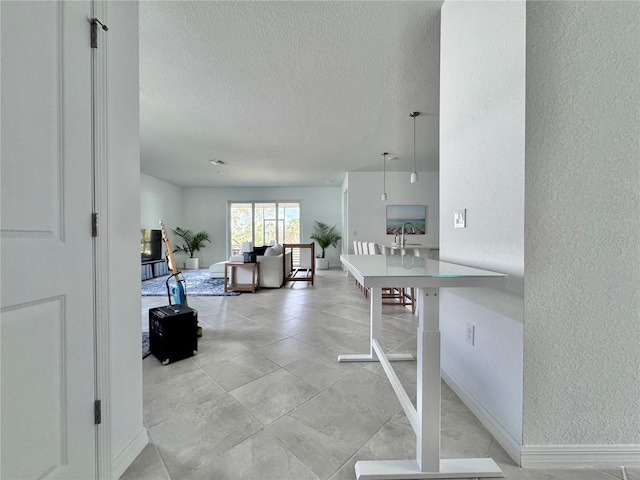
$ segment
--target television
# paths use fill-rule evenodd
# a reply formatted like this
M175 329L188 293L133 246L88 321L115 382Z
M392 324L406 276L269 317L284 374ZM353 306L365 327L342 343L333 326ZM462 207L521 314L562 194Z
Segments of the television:
M161 230L145 229L141 229L141 262L162 260L162 234Z

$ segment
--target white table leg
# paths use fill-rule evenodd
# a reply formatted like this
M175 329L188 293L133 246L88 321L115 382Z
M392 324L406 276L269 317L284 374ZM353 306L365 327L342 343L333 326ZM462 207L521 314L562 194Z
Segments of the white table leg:
M374 340L380 342L382 329L381 323L382 311L382 288L378 287L371 287L370 292L370 350L368 354L358 354L338 355L338 362L364 362L379 361L373 347ZM387 354L387 359L391 361L410 361L415 359L413 355L409 354Z
M416 432L416 458L420 470L438 472L440 456L441 406L440 354L439 307L438 288L423 289L418 287L416 294L418 301L418 316L419 320L417 334L417 389L416 408L420 424L420 431Z
M377 358L373 346L373 340L381 341L381 335L382 329L381 325L382 309L382 289L378 287L374 288L370 288L370 351L369 353L372 358Z
M417 387L416 410L419 425L414 429L416 434L416 460L357 461L355 467L356 479L361 480L422 479L438 479L504 477L503 473L491 458L449 459L440 460L441 395L440 364L439 297L437 288L417 288L419 322L417 336Z

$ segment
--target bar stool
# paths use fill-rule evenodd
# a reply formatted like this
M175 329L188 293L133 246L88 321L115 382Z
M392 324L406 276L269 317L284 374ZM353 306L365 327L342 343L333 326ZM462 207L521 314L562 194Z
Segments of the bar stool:
M412 313L415 314L416 308L416 304L415 289L416 288L412 287L406 290L405 288L403 305L407 306L411 306ZM416 248L411 248L407 249L403 249L403 255L407 256L420 257L420 249Z
M360 255L364 254L363 250L363 246L361 241L355 241L354 239L354 251L356 255ZM359 283L357 279L355 281L357 287L361 290L362 290L366 297L367 295L368 297L368 291Z
M404 287L387 287L382 289L382 299L383 297L382 305L399 305L403 306L408 305L407 302L406 291ZM381 248L381 254L388 256L393 256L397 254L397 250L391 248L383 245Z

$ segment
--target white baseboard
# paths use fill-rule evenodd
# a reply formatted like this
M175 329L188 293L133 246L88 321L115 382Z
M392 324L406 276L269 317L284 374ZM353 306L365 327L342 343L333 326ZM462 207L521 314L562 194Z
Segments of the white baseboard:
M126 470L142 451L149 442L148 434L146 428L143 427L140 431L118 455L113 459L111 472L112 474L112 478L119 479Z
M443 379L480 421L513 460L520 466L521 448L521 443L512 436L478 400L455 376L443 368L440 373Z
M640 445L527 445L522 447L521 466L531 468L608 467L640 467Z
M640 467L640 445L529 445L523 446L507 432L504 428L485 408L469 390L451 373L442 368L441 375L444 380L494 437L517 464L524 468L563 468L586 467Z

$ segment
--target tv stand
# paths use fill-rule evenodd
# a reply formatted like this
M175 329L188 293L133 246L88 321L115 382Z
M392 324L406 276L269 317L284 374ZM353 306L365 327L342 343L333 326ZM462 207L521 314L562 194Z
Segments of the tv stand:
M141 280L146 280L158 277L159 276L168 275L168 267L166 259L159 260L146 260L141 262Z

